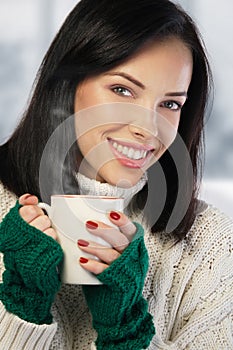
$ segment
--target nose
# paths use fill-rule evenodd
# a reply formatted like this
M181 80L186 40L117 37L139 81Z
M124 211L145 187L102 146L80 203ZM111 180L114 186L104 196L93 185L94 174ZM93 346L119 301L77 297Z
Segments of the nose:
M153 139L156 135L157 134L153 133L144 127L137 125L133 123L129 124L128 123L128 127L129 131L134 137L135 138L142 141L146 141L148 142Z
M134 112L134 116L132 119L128 124L128 128L130 133L137 139L141 140L142 141L147 141L147 142L155 138L158 134L158 130L156 124L156 116L154 111L143 108L139 109L138 108L135 114Z

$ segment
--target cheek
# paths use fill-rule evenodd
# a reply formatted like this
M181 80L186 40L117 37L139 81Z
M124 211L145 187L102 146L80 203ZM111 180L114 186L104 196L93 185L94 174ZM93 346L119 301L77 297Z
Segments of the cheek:
M81 153L82 153L83 157L88 157L89 160L96 156L97 154L101 153L101 151L105 144L104 131L100 128L96 128L82 133L77 137L77 143Z
M177 113L170 112L166 114L168 115L162 115L164 116L159 115L157 118L157 133L158 131L157 137L160 142L165 148L165 150L168 149L173 142L176 137L179 125L180 116L180 112L179 114Z
M92 101L93 95L86 86L85 84L82 84L77 88L75 96L74 108L74 112L77 113L82 110L91 106L92 105Z
M177 130L179 125L181 113L180 111L178 112L173 112L171 111L163 115L163 117L165 120L165 122L168 122L173 128Z
M91 141L93 138L93 136L88 133L84 135L79 137L77 140L78 148L79 146L80 151L84 157L90 151L93 146L93 143L92 145Z
M102 87L98 80L99 79L92 80L94 79L91 79L86 82L82 83L77 89L76 91L74 107L75 107L75 113L90 107L93 107L106 102L105 92Z
M174 131L175 129L177 133L180 121L180 113L179 116L175 118L170 122L171 124L174 128Z

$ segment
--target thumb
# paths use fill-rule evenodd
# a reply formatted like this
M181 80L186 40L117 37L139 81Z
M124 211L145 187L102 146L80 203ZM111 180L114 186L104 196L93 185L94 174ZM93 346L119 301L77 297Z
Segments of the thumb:
M19 197L19 204L22 205L37 205L38 203L38 198L34 195L29 194L25 194Z

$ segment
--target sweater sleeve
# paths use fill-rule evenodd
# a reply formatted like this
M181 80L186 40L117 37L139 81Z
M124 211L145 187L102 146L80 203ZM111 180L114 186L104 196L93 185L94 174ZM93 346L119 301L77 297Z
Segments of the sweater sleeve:
M225 319L219 322L213 326L201 332L191 340L187 340L188 331L186 334L179 335L177 339L164 341L160 338L158 334L153 339L148 350L198 350L207 350L205 349L217 350L221 349L228 350L233 350L232 320L231 316L223 318Z
M0 301L0 349L9 350L19 350L23 349L32 350L38 349L39 350L48 350L56 332L57 326L54 322L50 325L38 325L31 323L27 322L8 312L6 310L3 304Z

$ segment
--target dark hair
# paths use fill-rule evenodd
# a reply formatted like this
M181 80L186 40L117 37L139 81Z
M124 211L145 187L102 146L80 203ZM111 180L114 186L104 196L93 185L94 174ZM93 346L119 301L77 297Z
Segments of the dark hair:
M186 206L188 197L189 204L184 216L176 228L172 230L173 235L179 239L185 236L194 221L199 181L198 170L199 155L202 143L203 129L203 123L210 83L210 71L208 63L200 36L191 18L178 6L167 0L99 0L95 3L91 0L81 0L69 15L51 45L41 65L34 85L35 87L30 103L21 122L9 140L0 147L0 179L9 189L19 196L27 192L32 193L41 198L41 193L39 183L39 169L41 157L46 144L55 129L74 112L74 97L78 84L88 77L97 75L110 69L124 61L134 54L149 40L164 40L172 36L179 38L189 47L193 55L193 74L188 93L188 99L182 111L180 124L178 131L188 150L192 164L194 179L191 190L191 199L187 194L187 184L179 182L176 166L171 155L171 149L167 150L160 160L148 171L149 181L155 184L150 190L150 199L147 198L148 186L144 187L135 197L131 205L132 211L147 204L148 211L146 215L151 223L152 231L165 230L175 205L178 191L182 190L183 198L180 204L180 209ZM66 158L66 166L60 163L56 156L60 149L66 148L73 136L72 125L60 135L59 143L51 146L52 152L48 157L46 197L50 197L52 191L58 191L51 184L56 181L56 174L60 174L60 168L64 168L63 184L67 193L74 180L73 175L75 155L78 151L78 146L74 144ZM162 167L167 185L167 196L163 211L155 223L153 211L156 206L157 189L156 182L159 167ZM183 161L183 174L188 174L187 162ZM177 139L172 146L176 145Z

